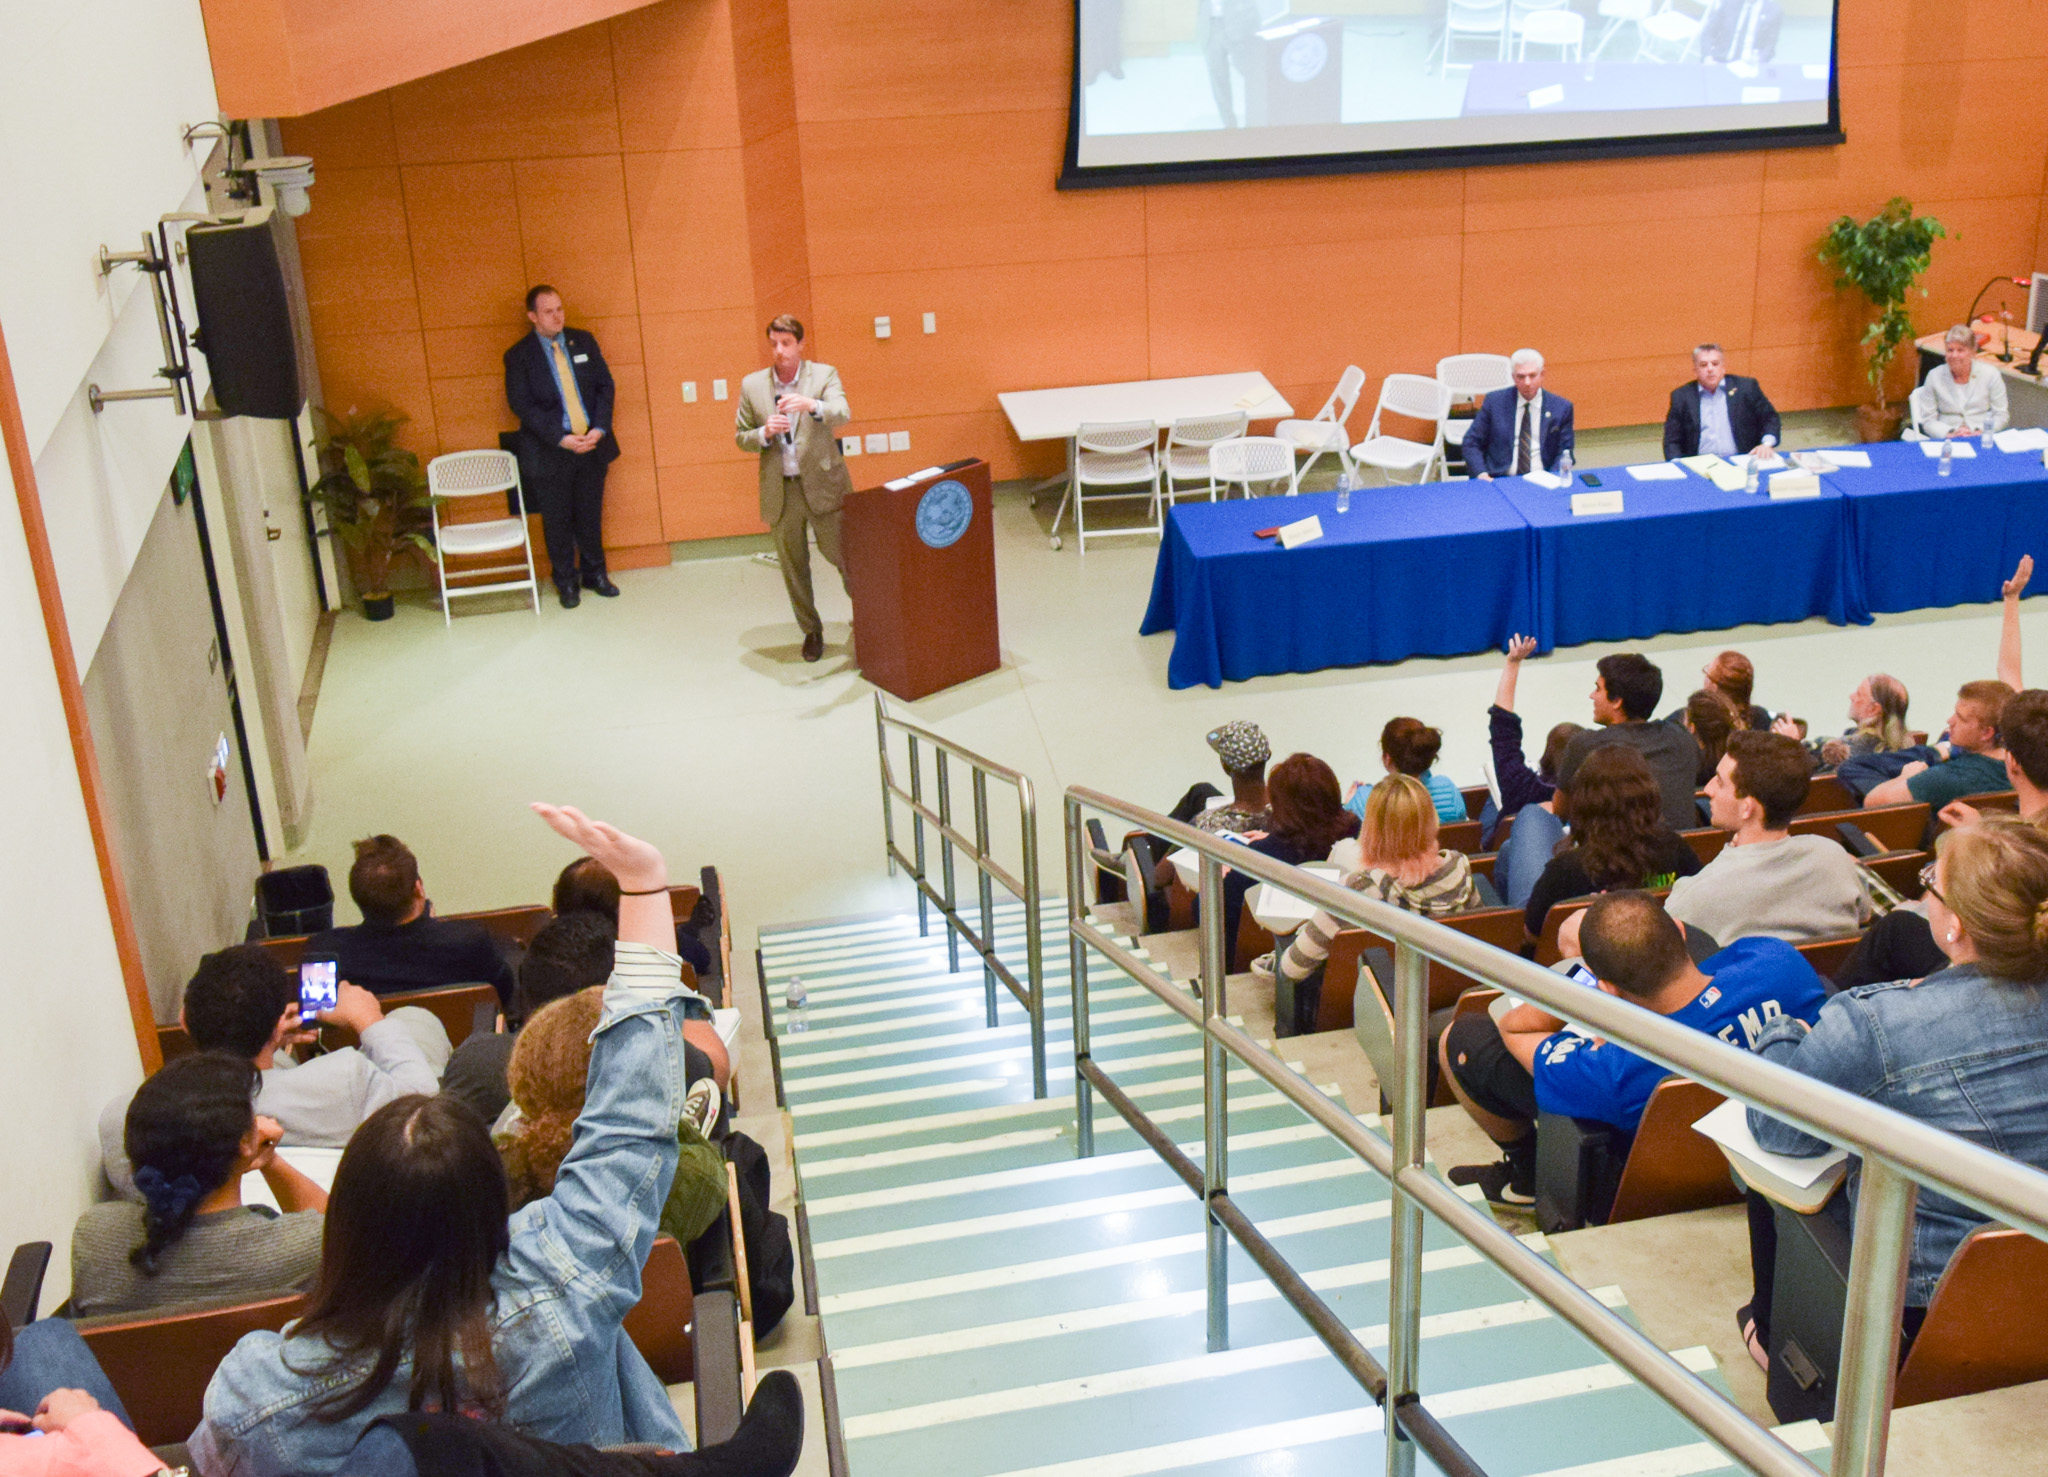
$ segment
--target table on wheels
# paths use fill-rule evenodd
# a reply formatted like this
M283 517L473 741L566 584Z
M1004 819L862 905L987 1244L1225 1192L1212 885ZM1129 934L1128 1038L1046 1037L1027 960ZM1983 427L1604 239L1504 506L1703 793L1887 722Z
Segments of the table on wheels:
M1458 482L1359 490L1348 513L1336 514L1334 493L1185 504L1170 513L1142 632L1177 631L1167 677L1174 688L1254 676L1476 651L1497 645L1504 633L1532 627L1528 526L1492 483ZM1323 539L1289 551L1254 531L1311 516L1321 517Z
M1853 554L1860 568L1870 611L1885 613L1993 600L2022 554L2048 559L2048 470L2039 451L2005 454L1988 445L1975 448L1976 455L1955 460L1947 478L1914 442L1869 446L1871 469L1847 469L1828 475L1844 496Z

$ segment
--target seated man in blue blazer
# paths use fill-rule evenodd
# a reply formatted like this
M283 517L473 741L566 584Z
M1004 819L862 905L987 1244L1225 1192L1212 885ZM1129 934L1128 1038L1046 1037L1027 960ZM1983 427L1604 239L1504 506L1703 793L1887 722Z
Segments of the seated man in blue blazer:
M608 577L602 539L602 506L606 469L620 453L611 432L615 385L593 334L566 326L563 299L553 287L541 283L527 292L527 316L534 328L503 354L507 403L524 431L528 453L520 458L528 479L529 508L541 514L544 539L562 607L575 608L584 589L608 598L621 593Z
M1523 348L1510 357L1514 386L1487 394L1463 440L1464 462L1473 475L1483 479L1540 470L1556 471L1564 454L1574 448L1573 408L1569 401L1543 389L1545 362L1538 350Z
M1779 444L1781 429L1779 415L1754 378L1726 374L1723 350L1716 344L1701 344L1692 351L1695 380L1672 391L1663 433L1663 452L1667 460L1707 453L1728 457Z

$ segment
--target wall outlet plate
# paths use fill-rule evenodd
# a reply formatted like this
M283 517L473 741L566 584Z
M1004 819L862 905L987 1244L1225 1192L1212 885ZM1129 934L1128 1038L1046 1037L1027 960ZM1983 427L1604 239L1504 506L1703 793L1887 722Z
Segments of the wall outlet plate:
M910 450L910 433L906 431L893 431L887 434L887 449L893 452Z
M862 441L859 435L842 437L840 443L843 456L852 457L861 455L863 451Z
M887 316L877 316L874 320L874 326L875 336L879 339L888 339L891 335L891 319Z
M714 379L712 383L713 391L713 400L718 401L725 401L728 397L728 382L724 379Z
M686 403L696 403L698 396L698 390L696 381L682 381L681 386L682 399Z
M889 449L889 435L885 433L871 433L864 438L867 451L871 453L886 453Z
M936 313L927 311L923 315L923 331L927 334L933 334L937 333L936 320Z

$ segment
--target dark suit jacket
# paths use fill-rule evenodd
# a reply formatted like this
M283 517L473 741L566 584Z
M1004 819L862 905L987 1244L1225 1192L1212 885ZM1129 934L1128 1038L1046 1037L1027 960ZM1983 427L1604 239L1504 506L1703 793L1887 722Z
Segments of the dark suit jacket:
M1782 438L1779 415L1755 379L1731 374L1724 376L1730 426L1738 453L1754 451L1764 435ZM1700 398L1697 382L1690 382L1673 390L1662 436L1665 459L1698 455L1700 435Z
M547 349L536 332L529 332L503 353L507 401L543 464L576 456L558 446L563 436L563 402ZM565 346L590 425L607 433L589 454L608 464L620 454L612 420L615 392L614 382L593 335L574 327L564 329Z
M1497 476L1512 475L1515 459L1519 391L1510 386L1487 394L1463 440L1465 464L1473 475L1485 472ZM1543 470L1555 470L1565 450L1574 448L1573 408L1571 402L1545 389L1543 396L1542 424L1538 448Z

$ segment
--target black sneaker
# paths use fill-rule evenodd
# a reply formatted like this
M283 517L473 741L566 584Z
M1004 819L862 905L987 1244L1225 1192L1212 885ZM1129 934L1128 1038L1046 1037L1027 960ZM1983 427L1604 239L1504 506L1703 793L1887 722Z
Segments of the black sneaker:
M1488 1204L1517 1209L1532 1209L1535 1201L1533 1166L1519 1176L1511 1160L1504 1158L1489 1164L1456 1166L1449 1170L1446 1177L1454 1185L1478 1185Z

